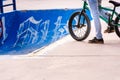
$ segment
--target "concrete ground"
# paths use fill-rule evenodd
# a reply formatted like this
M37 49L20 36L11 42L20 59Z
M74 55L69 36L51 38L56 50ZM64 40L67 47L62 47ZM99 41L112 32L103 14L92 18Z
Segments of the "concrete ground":
M105 40L105 44L88 44L88 40L94 37L94 26L92 21L92 30L89 37L85 40L81 42L76 41L69 35L62 39L43 49L37 50L27 55L13 56L6 55L4 56L0 56L0 79L3 80L120 80L120 49L120 40L118 36L114 33L110 34L103 34L104 40ZM79 0L69 1L67 0L62 2L62 0L60 2L58 1L56 2L60 3L64 3L64 4L68 2L74 3L74 2L78 4ZM107 26L102 20L102 30L106 29L106 25ZM26 2L31 0L26 0L21 3L20 1L19 4L23 4L28 3ZM31 2L39 1L37 3L40 1L36 0L34 1ZM46 2L49 1L53 1L51 0L47 0ZM108 4L105 0L104 3ZM28 2L29 3L28 5L30 5L32 3ZM20 8L18 9L22 9L24 8ZM24 5L24 6L28 6L26 5ZM21 0L17 0L19 1Z

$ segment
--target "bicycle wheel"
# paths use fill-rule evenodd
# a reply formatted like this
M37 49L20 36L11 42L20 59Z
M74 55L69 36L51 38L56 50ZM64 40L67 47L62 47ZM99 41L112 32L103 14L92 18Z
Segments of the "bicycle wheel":
M115 31L118 37L120 37L120 26L118 25L115 26ZM120 24L120 13L115 20L115 24Z
M91 28L90 20L89 19L87 15L83 12L76 12L70 17L68 25L70 36L71 34L72 38L78 41L81 41L87 38L90 32Z

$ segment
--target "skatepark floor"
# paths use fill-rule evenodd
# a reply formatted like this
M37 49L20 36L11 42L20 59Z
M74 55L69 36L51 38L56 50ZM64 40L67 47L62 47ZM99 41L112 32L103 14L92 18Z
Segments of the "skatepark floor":
M89 45L88 40L93 38L95 33L93 22L92 20L92 28L91 32L89 36L86 40L80 42L76 41L69 35L44 48L45 49L39 49L33 52L26 55L17 55L19 56L13 55L12 56L8 55L0 56L0 76L1 80L120 80L120 49L120 40L116 33L106 34L103 33L103 37L105 42L105 44L90 44ZM57 0L48 0L44 1L34 0L35 1L27 0L23 0L21 3L21 0L17 0L18 5L17 5L20 10L25 8L28 9L27 7L29 6L33 5L33 3L40 3L45 2L56 1ZM61 3L61 7L63 2L65 5L68 1L69 4L72 3L79 4L77 3L81 1L79 0L70 1L66 0L62 1L57 1L56 5L57 3ZM102 33L106 28L107 24L102 21L101 20L102 26ZM24 5L25 7L19 5L23 3L23 4L27 4L29 5ZM77 8L79 6L77 5L73 7ZM47 3L43 6L47 6L48 3ZM71 6L69 5L71 7L73 6L71 4ZM63 8L67 8L69 7L65 7ZM51 3L49 5L53 3L51 2ZM37 6L38 6L39 5L34 5ZM41 9L43 7L42 5ZM37 9L39 7L35 8ZM106 2L108 1L103 1Z

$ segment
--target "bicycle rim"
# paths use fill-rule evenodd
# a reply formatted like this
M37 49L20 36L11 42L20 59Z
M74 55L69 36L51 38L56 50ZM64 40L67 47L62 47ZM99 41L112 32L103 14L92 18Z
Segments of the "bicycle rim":
M75 12L71 17L69 20L69 30L70 34L72 37L74 39L78 41L81 41L87 38L90 32L91 28L91 26L90 21L88 17L85 13Z
M120 26L118 25L115 26L115 31L118 37L120 37ZM115 22L115 24L120 24L120 14L119 14L116 19Z

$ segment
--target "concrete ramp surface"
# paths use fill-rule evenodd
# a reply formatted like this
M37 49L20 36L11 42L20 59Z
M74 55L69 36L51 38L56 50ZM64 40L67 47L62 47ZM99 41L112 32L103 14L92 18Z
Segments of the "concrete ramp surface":
M105 44L104 45L98 44L88 44L88 40L94 37L94 26L92 21L91 20L92 29L91 33L87 39L81 42L75 41L70 35L66 35L68 34L67 29L67 23L68 19L72 12L76 11L76 8L75 10L71 9L65 10L67 9L60 9L60 8L64 7L65 8L71 7L71 8L75 7L78 8L82 5L79 5L81 1L82 0L16 0L17 2L17 9L21 10L22 9L30 9L27 11L18 11L7 13L0 15L1 21L2 19L4 29L3 33L4 33L0 39L0 45L1 43L0 52L1 56L0 57L0 80L120 80L120 39L115 33L109 34L103 34L104 40L105 40ZM36 52L37 53L32 53L26 56L27 55L17 55L17 56L14 54L27 54L33 50L39 47L45 47L41 45L46 45L50 44L55 41L56 42L51 45L48 46L43 49ZM51 8L52 13L47 10L47 13L43 11L39 10L35 10L36 9L40 8L42 9ZM108 3L109 0L102 0L105 7L106 6L110 6ZM102 24L102 30L105 30L107 25L103 21ZM13 54L12 56L10 55L9 57L9 54ZM61 39L57 41L56 40L58 39ZM11 0L7 0L5 1L9 1ZM35 38L35 36L37 37L39 38ZM5 55L2 54L7 54Z
M1 38L0 39L0 52L1 54L12 53L12 54L14 53L19 54L24 53L28 53L32 51L37 48L43 47L51 43L68 34L67 29L67 22L70 15L73 10L30 10L32 11L28 10L30 11L16 11L8 13L3 14L1 15L1 19L3 26L3 34Z
M1 38L0 39L0 54L22 54L29 53L39 48L42 48L54 42L68 34L68 21L72 13L76 11L80 11L80 9L53 9L49 10L33 10L15 11L3 14L0 15L1 20L3 28L3 34ZM89 15L89 10L88 13Z

